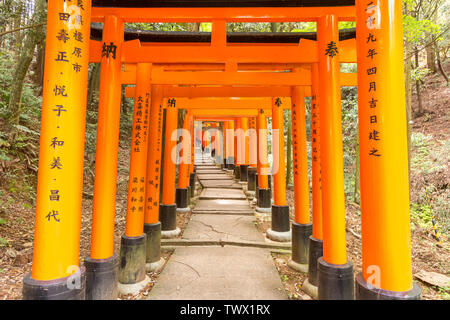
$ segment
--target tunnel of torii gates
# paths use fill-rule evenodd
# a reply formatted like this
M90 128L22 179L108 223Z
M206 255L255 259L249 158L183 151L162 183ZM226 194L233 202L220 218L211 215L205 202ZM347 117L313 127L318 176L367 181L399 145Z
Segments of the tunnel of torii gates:
M219 165L235 170L236 177L249 183L249 191L256 190L257 210L272 212L272 225L266 235L274 241L292 241L292 267L307 273L309 285L317 287L319 299L420 299L420 289L412 280L410 236L406 120L404 86L401 0L285 1L282 8L277 1L211 1L206 8L203 1L152 1L54 0L48 2L45 67L34 245L32 272L24 278L23 299L115 299L121 286L137 284L144 280L146 270L155 270L161 263L161 238L177 236L176 212L188 208L186 201L193 196L195 178L194 147L195 139L205 140L195 120L205 123L207 149L213 148ZM340 86L358 86L361 200L362 272L354 277L352 263L347 259L340 92ZM79 257L88 63L101 63L95 176L90 254L81 266ZM119 255L114 252L114 225L121 94L121 85L136 85L126 88L127 96L135 98L126 224ZM317 21L317 33L226 33L226 24L232 22L296 22ZM295 218L291 225L286 201L284 140L283 129L283 109L291 109L292 115ZM212 22L212 33L146 32L124 31L124 23ZM311 96L312 170L312 222L310 218L305 115L305 96ZM272 117L274 171L269 170L266 117ZM358 74L340 73L340 63L356 63ZM176 135L178 112L181 108L185 113L181 138ZM338 30L338 21L356 21L357 29ZM176 162L171 160L180 148L178 170L178 186L176 182ZM165 141L163 150L162 124L163 110L165 114ZM271 174L273 178L273 205L271 197ZM217 130L225 136L221 143Z

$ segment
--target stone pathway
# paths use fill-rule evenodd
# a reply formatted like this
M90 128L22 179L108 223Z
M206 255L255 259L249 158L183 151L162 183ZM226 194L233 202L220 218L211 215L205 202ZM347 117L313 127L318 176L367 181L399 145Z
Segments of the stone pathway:
M255 300L288 299L270 253L269 249L253 247L223 245L219 246L210 246L177 247L159 277L148 298L152 300L172 299L183 300ZM264 237L255 226L256 221L251 208L242 190L242 186L214 164L211 158L207 157L202 159L196 154L196 159L199 159L196 169L199 182L203 188L193 212L191 219L183 234L182 239L186 240L260 242L264 242Z

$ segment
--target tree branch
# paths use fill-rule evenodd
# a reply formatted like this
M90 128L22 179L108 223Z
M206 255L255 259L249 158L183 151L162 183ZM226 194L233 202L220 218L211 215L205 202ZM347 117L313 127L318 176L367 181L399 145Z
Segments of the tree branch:
M39 24L38 24L22 27L16 29L10 30L0 33L0 37L1 37L7 34L12 33L23 30L32 28L39 27L45 25L45 23L41 23Z

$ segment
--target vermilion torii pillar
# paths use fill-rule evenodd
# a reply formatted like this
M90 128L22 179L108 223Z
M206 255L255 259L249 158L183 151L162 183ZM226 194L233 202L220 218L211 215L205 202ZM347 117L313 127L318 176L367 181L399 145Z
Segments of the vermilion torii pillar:
M359 128L360 150L362 245L362 272L356 276L356 298L361 299L384 299L401 300L420 299L421 295L420 289L412 280L410 230L406 114L405 101L402 15L402 5L400 1L390 0L356 0L357 11Z
M294 188L295 218L292 224L292 258L289 262L289 266L299 271L304 272L308 272L309 246L309 238L312 232L312 225L310 220L309 191L308 166L307 159L305 109L305 88L296 86L292 88L292 110L291 108L292 117L293 160Z
M281 241L285 242L291 240L289 208L286 201L286 181L285 170L284 129L283 106L282 99L273 97L272 100L272 138L274 187L274 203L272 206L272 226L266 233L268 238L275 241Z
M319 280L318 285L318 298L322 300L333 299L337 300L344 299L354 299L353 265L347 260L346 243L345 214L343 154L341 115L341 101L339 77L340 70L338 21L335 15L325 15L318 20L318 46L320 81L320 108L321 148L322 188L324 197L322 198L323 210L323 257L318 259Z
M235 151L235 133L234 128L235 122L230 120L231 121L227 121L228 126L227 130L226 141L226 147L228 151L227 156L227 169L230 170L234 170L235 162L234 149Z
M241 125L240 118L236 118L234 121L234 129L235 127L234 134L234 145L233 143L234 149L234 158L235 162L234 171L234 178L239 181L240 179L240 171L241 173L240 166L242 161L240 153L238 132L240 132L239 129L241 129L242 131Z
M176 224L176 212L177 208L175 200L176 164L176 148L177 126L177 117L176 100L172 98L173 99L168 99L168 104L166 110L166 124L165 131L164 154L163 180L162 201L160 205L160 217L162 232L162 238L170 238L178 236L181 231Z
M250 117L249 119L248 142L249 140L249 161L247 185L247 195L251 198L255 197L256 185L257 161L257 142L256 121L256 117Z
M146 275L146 236L144 232L145 195L146 181L149 118L151 92L151 86L150 77L152 65L147 63L137 64L136 77L136 86L134 104L132 135L130 162L130 168L128 186L127 212L125 233L122 237L121 241L119 275L119 292L123 294L138 293L150 280Z
M191 154L190 156L191 148L191 142L189 128L189 123L190 117L187 109L184 114L183 126L181 135L180 140L181 140L178 146L180 150L179 152L178 179L178 187L176 190L176 196L177 212L186 212L190 211L188 204L189 196L188 192L189 182L190 176L189 167L191 160Z
M311 109L311 126L312 170L312 234L309 238L309 246L308 277L305 281L302 288L309 291L309 295L317 297L318 293L317 288L318 279L317 274L317 259L323 256L323 251L322 212L322 198L321 181L320 130L319 94L319 68L317 63L312 64Z
M190 122L191 142L191 160L189 168L190 175L189 176L189 182L190 196L191 198L195 196L195 136L196 138L195 122L194 118L191 114L190 118Z
M240 182L247 184L248 177L249 157L249 136L248 134L249 122L247 117L242 117L237 121L240 121L240 129L242 129L235 133L238 135L238 147L239 151L238 161L241 161L240 168Z
M271 190L269 187L270 172L270 168L268 158L268 147L267 124L264 108L258 111L257 122L258 146L258 161L257 165L258 171L258 176L257 180L258 184L258 190L256 212L271 212L271 197L272 199Z
M101 63L100 88L97 135L96 159L92 226L91 249L90 257L85 258L85 264L87 271L87 299L97 300L104 299L113 299L117 298L118 257L114 250L114 227L116 202L117 168L119 140L121 88L120 76L122 69L121 54L123 38L123 24L120 18L113 16L106 16L103 31L103 51Z
M85 299L85 287L86 281L84 267L79 268L79 257L83 172L85 125L90 28L91 1L86 0L77 5L67 6L64 0L56 0L48 2L46 49L45 60L38 179L32 273L24 277L23 300L47 300L51 299L80 300Z
M161 223L159 220L160 181L161 158L162 144L162 117L163 107L162 109L163 98L162 89L158 86L153 85L151 89L150 114L149 116L150 124L148 137L147 158L146 182L145 197L144 232L146 235L146 271L156 271L164 264L164 260L161 256Z

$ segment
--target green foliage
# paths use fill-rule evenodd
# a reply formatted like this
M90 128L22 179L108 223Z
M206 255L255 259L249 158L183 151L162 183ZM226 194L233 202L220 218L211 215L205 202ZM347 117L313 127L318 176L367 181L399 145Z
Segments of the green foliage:
M344 177L345 194L354 198L355 186L355 178L357 161L356 161L359 156L358 149L359 143L358 120L357 91L356 87L343 87L341 90L342 103L341 101L342 113L342 123L343 143Z
M403 19L404 33L405 37L411 42L416 44L423 40L427 35L432 34L438 34L440 29L438 25L433 23L429 20L423 19L418 19L414 17L408 15L404 15Z
M433 211L432 210L431 206L428 204L421 204L413 203L411 207L411 216L412 218L420 227L425 228L432 228Z
M0 218L0 225L4 225L7 224L7 220L3 218Z
M10 242L8 240L1 237L0 238L0 247L3 247L10 246Z
M411 79L415 81L419 81L425 79L423 78L431 72L431 70L425 67L419 67L411 70Z

